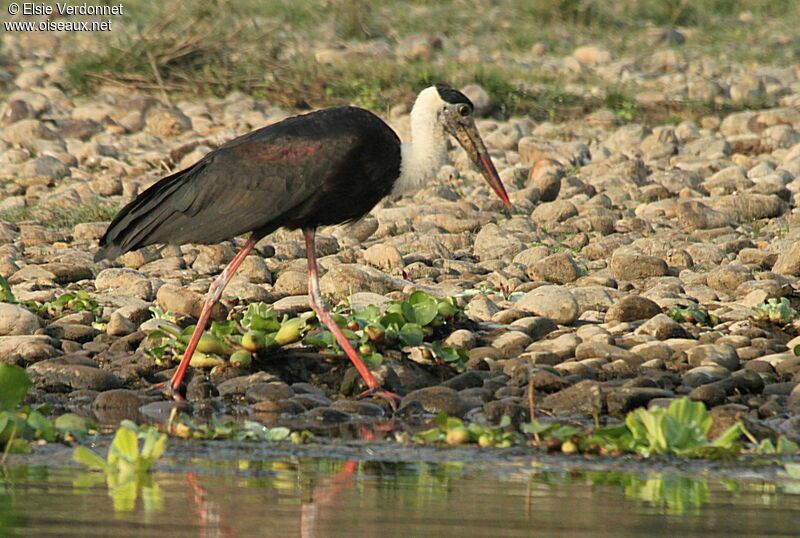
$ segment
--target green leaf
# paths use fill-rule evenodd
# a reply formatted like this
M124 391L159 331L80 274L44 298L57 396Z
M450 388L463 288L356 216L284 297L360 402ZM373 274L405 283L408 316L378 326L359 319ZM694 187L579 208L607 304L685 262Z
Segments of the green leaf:
M62 434L69 434L78 439L85 437L88 433L89 427L89 421L85 418L72 413L66 413L56 418L54 422L54 426L57 431Z
M237 322L230 320L226 321L212 321L210 328L210 332L216 337L222 341L224 341L225 336L228 336L238 332Z
M384 359L383 355L377 352L375 352L362 356L362 360L366 363L367 366L371 368L375 368L379 366L383 363Z
M5 410L13 410L23 399L32 385L31 380L23 369L17 365L0 364L0 411Z
M325 348L332 347L335 343L335 339L333 335L330 331L323 330L316 333L306 335L303 339L303 344L320 348Z
M163 434L159 434L155 429L149 429L145 435L145 439L141 451L141 458L142 458L148 461L147 469L149 469L153 462L162 456L166 448L167 435Z
M286 440L290 436L291 432L290 428L282 427L276 427L268 430L265 437L266 441L281 441Z
M374 305L370 305L365 308L361 310L355 312L353 316L357 319L365 321L368 324L374 323L380 318L381 314L380 309Z
M399 333L398 332L399 337L404 344L408 346L419 346L424 341L424 336L421 326L415 323L407 323L401 327Z
M421 291L416 291L408 299L402 303L402 313L406 320L410 322L415 323L421 326L425 326L432 322L438 313L438 306L437 301Z
M242 326L248 329L257 330L265 332L274 332L278 331L280 327L280 323L277 312L270 305L263 303L251 303L248 307L243 315L241 322Z
M128 428L120 427L117 431L110 448L108 458L108 464L113 465L118 464L121 460L134 465L139 456L138 443L136 433Z
M744 427L740 421L731 426L710 443L710 446L728 449L733 449L737 444L743 433Z
M385 315L380 318L379 322L383 327L387 328L393 328L399 331L405 324L406 320L402 314L394 312L390 313L387 312Z
M83 465L91 469L106 471L108 470L108 464L102 457L93 451L83 446L78 446L73 453L73 460L78 463Z
M13 303L17 302L15 297L7 280L0 274L0 302Z
M27 423L30 428L34 430L35 439L43 439L48 442L52 442L55 441L55 434L53 428L53 423L39 411L33 410L28 415Z
M785 469L790 478L797 480L800 480L800 463L785 463Z
M521 429L524 433L537 434L543 433L551 428L551 424L546 424L536 420L534 420L529 423L521 425Z

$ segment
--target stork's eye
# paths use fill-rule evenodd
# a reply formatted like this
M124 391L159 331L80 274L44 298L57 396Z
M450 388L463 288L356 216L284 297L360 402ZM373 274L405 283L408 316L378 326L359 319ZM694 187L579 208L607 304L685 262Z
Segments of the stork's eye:
M469 115L470 114L470 110L468 106L466 105L462 104L458 106L457 110L460 115L465 117Z

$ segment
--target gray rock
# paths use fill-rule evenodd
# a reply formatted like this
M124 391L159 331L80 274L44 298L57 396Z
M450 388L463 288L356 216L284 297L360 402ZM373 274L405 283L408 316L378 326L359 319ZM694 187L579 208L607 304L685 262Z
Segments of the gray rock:
M95 279L95 286L98 291L108 291L114 293L118 293L126 296L135 297L148 301L153 300L153 289L151 281L148 277L135 269L121 268L109 268L99 272Z
M35 184L52 185L56 181L69 175L69 168L57 159L51 156L41 156L26 162L22 168L21 173L24 178L27 185Z
M656 303L650 299L636 295L626 295L608 310L604 319L607 324L612 321L629 322L645 319L649 319L662 313L661 307Z
M122 336L130 334L137 330L137 325L118 311L114 311L110 317L106 329L107 334L111 336Z
M730 372L725 368L718 366L708 366L707 365L693 368L685 373L682 377L682 383L689 387L696 387L725 379L730 377Z
M689 338L690 336L684 327L665 314L662 313L655 316L636 329L635 334L643 334L652 336L660 340L665 340L673 338Z
M670 391L656 388L642 387L625 387L612 390L607 395L606 399L608 412L612 414L621 415L641 407L647 407L651 400L658 398L670 398L674 396L674 393Z
M566 289L559 286L542 286L527 293L515 303L515 308L540 316L546 317L561 325L567 325L575 321L579 314L579 306L573 295Z
M730 225L733 221L726 215L709 207L705 204L697 200L685 200L679 201L676 205L676 216L680 225L688 230L698 230L719 228Z
M186 288L182 288L168 284L159 287L156 297L157 305L164 310L191 316L195 318L199 318L204 302L203 296ZM221 320L225 319L225 307L220 303L216 303L212 309L211 314L211 318L215 320Z
M781 252L774 264L772 271L777 274L793 276L800 276L800 243L794 242L785 251Z
M687 357L688 361L691 366L721 366L731 371L736 371L739 367L739 358L735 348L726 344L707 344L705 345L699 345L687 351Z
M787 204L777 196L773 195L742 193L738 193L734 195L723 196L713 201L712 206L716 209L730 218L738 222L750 221L765 218L773 218L782 215L787 209Z
M558 284L564 284L575 281L580 276L581 272L578 266L570 254L566 253L556 253L537 262L530 267L528 271L529 276L535 280L542 280Z
M47 359L54 356L56 353L53 340L48 336L44 335L19 335L15 336L0 336L0 361L6 364L20 364L31 363Z
M104 391L120 387L122 383L114 374L96 367L91 361L85 360L75 363L71 363L66 358L44 360L31 365L26 370L37 385L46 387L55 386L66 386L74 390L82 389Z
M725 403L727 396L734 390L735 385L731 379L721 379L721 380L701 385L693 389L689 394L690 399L703 402L707 407L713 407Z
M463 417L468 409L466 403L456 390L442 386L435 386L415 390L407 394L402 400L400 406L400 411L415 404L419 405L425 412L434 414L444 412L453 417Z
M602 412L605 405L605 395L601 384L595 381L588 380L584 380L570 387L549 395L541 400L541 407L557 415L577 414L590 415Z
M382 243L378 243L370 247L364 251L364 259L366 263L389 273L400 274L404 266L403 258L396 247Z
M660 258L634 252L625 252L618 250L613 254L609 267L611 272L617 279L634 280L652 277L665 276L668 272L668 267L665 261Z
M445 346L449 346L466 349L472 349L476 343L476 337L473 332L465 329L459 329L452 332L444 341Z
M556 200L560 191L562 179L564 175L563 168L557 163L547 160L536 162L531 170L529 181L529 186L536 188L540 194L540 201L546 203Z
M474 255L483 261L504 258L511 259L523 250L524 244L507 230L502 229L495 224L490 223L483 227L476 237L473 249Z
M0 303L0 336L21 335L33 334L41 325L39 318L34 314L24 307L13 304L5 303Z
M139 417L139 408L141 404L141 400L138 394L134 391L123 389L112 389L100 393L94 400L92 404L92 410L95 416L101 424L111 424L116 425L123 420L128 420L137 421Z
M577 215L578 211L574 204L566 200L557 200L555 201L542 203L535 208L530 217L536 222L548 226L558 222L562 222Z
M359 264L340 264L332 266L320 280L320 288L323 293L340 297L347 297L352 291L367 291L380 294L384 294L390 291L399 291L406 285L402 279L396 279L389 276L377 269Z
M306 272L294 270L285 270L278 275L273 287L273 293L284 295L300 295L307 293L308 283L308 277Z
M716 268L709 272L706 278L708 286L716 290L731 294L743 283L753 279L753 275L750 269L742 265L733 264L728 265Z
M518 319L509 324L521 331L522 330L534 340L538 340L550 333L557 330L558 328L557 324L551 319L547 317L535 316L531 316Z

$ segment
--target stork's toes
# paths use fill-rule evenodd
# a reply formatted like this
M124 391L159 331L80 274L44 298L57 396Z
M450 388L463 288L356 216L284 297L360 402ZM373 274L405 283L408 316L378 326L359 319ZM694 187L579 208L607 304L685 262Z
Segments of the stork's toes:
M375 397L385 399L390 405L393 411L397 410L402 397L390 391L385 390L380 387L376 387L365 391L358 395L358 398Z
M182 388L174 389L172 386L171 382L160 382L151 386L150 390L147 392L159 393L165 396L168 400L179 401L185 401L185 398L182 392Z

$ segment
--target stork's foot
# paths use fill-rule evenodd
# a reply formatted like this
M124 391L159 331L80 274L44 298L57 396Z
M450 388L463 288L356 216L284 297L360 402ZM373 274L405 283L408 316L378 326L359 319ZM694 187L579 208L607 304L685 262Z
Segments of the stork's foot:
M363 398L370 397L381 398L387 401L391 407L393 411L397 410L402 397L390 391L388 391L380 387L369 389L359 394L356 398Z
M173 388L171 382L160 382L152 385L150 391L164 395L168 400L179 401L185 401L185 397L183 393L183 387L178 387L177 389Z

